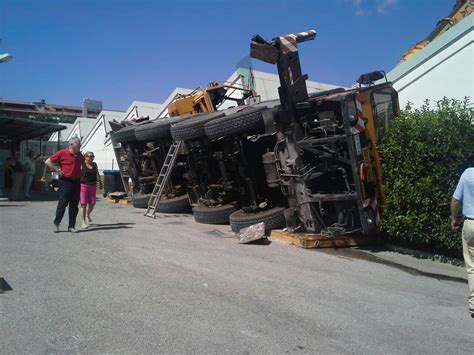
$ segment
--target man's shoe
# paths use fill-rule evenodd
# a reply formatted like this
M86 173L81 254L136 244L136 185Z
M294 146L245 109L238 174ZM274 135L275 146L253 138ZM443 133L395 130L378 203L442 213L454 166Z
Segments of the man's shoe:
M54 228L53 231L54 233L58 233L59 231L59 225L54 224Z
M69 227L68 230L68 232L75 233L77 233L77 230L73 227Z

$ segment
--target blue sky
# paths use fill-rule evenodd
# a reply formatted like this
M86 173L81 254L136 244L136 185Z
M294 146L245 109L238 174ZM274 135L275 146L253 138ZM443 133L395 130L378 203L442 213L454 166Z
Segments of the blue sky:
M236 63L249 52L249 43L253 34L258 33L268 39L285 34L313 29L317 31L316 40L299 45L303 71L308 74L310 80L339 85L351 85L361 73L379 69L389 71L397 64L405 51L432 31L438 21L447 15L455 4L454 0L251 0L244 1L206 0L193 1L187 0L164 1L138 0L0 0L0 53L9 52L15 57L12 61L0 65L0 97L14 100L35 101L43 99L50 103L81 105L84 98L101 99L106 109L126 109L133 100L163 102L175 87L197 88L211 81L226 80L235 69ZM254 69L275 72L275 66L254 61Z

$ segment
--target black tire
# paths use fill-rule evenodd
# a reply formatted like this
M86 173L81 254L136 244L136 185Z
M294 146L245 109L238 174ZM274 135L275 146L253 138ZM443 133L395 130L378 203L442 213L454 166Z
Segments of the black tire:
M133 207L137 208L141 208L143 209L148 207L148 205L150 197L151 194L144 194L146 195L138 194L134 194L132 197L132 203Z
M213 120L205 124L205 130L206 134L209 139L214 139L225 136L242 133L259 128L264 127L263 113L267 108L265 105L260 107L249 107L230 115Z
M133 126L128 126L123 128L118 131L114 132L114 137L116 142L121 143L126 143L131 142L136 140L135 135L135 131L136 125L131 125Z
M285 221L284 212L285 208L281 207L274 207L274 208L267 210L255 213L247 213L242 210L238 210L230 215L229 220L231 228L234 232L238 232L242 229L261 222L265 222L265 230L268 231L275 229L281 228L285 227Z
M206 224L228 224L230 215L237 210L236 206L230 204L214 207L209 207L203 204L199 204L193 208L194 218L196 222Z
M137 125L135 129L135 137L137 141L142 142L151 142L161 140L161 139L171 137L170 128L172 124L180 122L182 120L181 116L176 118L170 118L158 119L154 121L148 123Z
M191 207L189 202L189 198L187 194L172 198L169 199L163 196L157 207L157 212L162 213L185 213L191 211Z
M221 112L212 112L210 113L206 113L189 116L184 118L182 122L177 123L171 126L171 135L175 141L188 141L206 136L204 126L206 123L212 120L223 116L225 114Z
M157 207L156 212L163 213L183 213L190 212L191 208L188 195L185 195L169 199L163 196ZM151 194L139 194L132 196L132 204L135 208L139 208L146 209L148 205Z

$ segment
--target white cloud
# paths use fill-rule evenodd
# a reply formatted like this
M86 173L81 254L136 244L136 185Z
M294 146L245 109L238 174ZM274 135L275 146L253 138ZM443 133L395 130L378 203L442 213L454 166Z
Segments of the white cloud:
M369 13L368 12L364 5L368 1L366 0L344 0L344 2L350 4L349 6L351 6L354 8L354 12L356 16L361 16L366 15Z
M385 13L387 12L398 5L398 0L377 0L376 9L378 13Z
M356 8L361 6L366 0L344 0L344 2L352 4Z
M397 6L400 0L344 0L344 2L349 4L353 7L355 16L363 16L373 14L374 12L378 14L384 14L388 12Z

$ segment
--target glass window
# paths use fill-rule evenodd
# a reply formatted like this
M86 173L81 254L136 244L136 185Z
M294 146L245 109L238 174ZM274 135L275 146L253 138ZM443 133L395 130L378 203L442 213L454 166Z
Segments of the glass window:
M393 89L390 87L385 87L372 92L372 105L374 116L375 125L376 125L377 142L380 142L381 136L383 133L383 131L388 129L390 121L394 118L395 114L394 105L396 105L393 93Z

